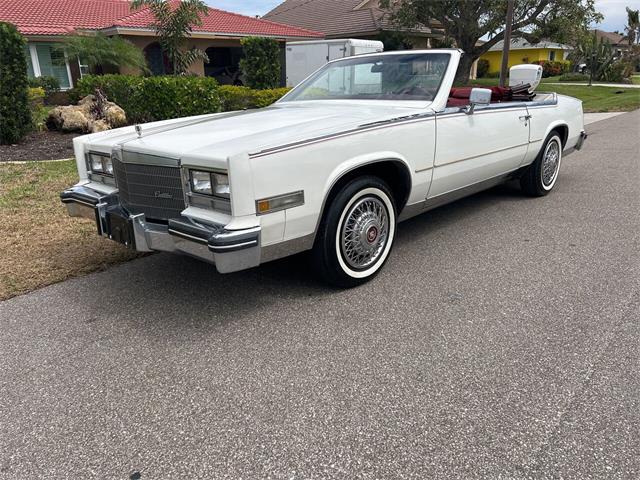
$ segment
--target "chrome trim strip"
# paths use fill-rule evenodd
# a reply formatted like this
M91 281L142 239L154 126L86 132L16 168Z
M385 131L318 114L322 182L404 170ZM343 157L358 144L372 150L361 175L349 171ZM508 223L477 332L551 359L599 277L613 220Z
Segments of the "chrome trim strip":
M61 202L66 204L71 203L76 203L91 207L93 210L96 206L96 204L91 203L77 199L73 198L67 198L60 200L63 201Z
M315 232L310 234L276 243L264 246L261 249L261 263L264 263L302 252L313 248Z
M251 240L251 241L234 244L228 245L209 245L210 250L215 252L219 250L226 251L226 250L246 248L259 245L257 240Z
M324 135L275 147L271 147L257 152L249 153L250 159L257 158L271 154L289 150L304 146L318 143L332 139L345 137L364 132L376 130L392 126L431 120L435 120L436 116L434 112L426 112L420 114L402 117L398 117L387 120L367 124L363 124L355 128L341 132Z
M195 241L199 243L206 244L208 243L207 239L205 239L191 235L182 232L169 228L168 231L170 234Z
M117 159L123 163L135 164L150 165L170 167L180 167L180 159L131 151L122 150L119 157Z

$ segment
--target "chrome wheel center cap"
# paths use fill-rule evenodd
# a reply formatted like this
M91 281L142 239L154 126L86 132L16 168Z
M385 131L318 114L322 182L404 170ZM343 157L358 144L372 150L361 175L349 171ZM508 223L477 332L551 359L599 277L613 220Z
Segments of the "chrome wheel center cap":
M367 242L371 244L375 242L378 237L378 228L375 226L371 226L367 231L367 239L366 237Z

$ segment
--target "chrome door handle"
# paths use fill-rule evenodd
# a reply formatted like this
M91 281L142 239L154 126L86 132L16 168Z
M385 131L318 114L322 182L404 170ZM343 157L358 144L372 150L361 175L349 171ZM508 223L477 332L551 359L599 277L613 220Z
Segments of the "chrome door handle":
M524 120L525 123L523 124L526 126L528 125L528 121L532 118L532 115L528 114L527 115L521 116L519 118L520 120Z

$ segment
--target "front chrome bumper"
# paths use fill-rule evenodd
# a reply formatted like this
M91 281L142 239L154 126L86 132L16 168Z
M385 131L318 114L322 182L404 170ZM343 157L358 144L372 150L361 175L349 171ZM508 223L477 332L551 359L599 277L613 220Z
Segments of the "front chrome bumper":
M66 206L70 216L90 218L96 222L98 234L120 243L127 247L142 252L161 251L185 254L215 264L219 273L228 273L254 267L260 264L261 259L260 236L261 231L260 227L242 230L226 230L223 225L205 224L186 217L169 220L168 225L147 221L144 214L131 214L120 206L117 194L107 195L83 186L75 186L61 192L61 200Z

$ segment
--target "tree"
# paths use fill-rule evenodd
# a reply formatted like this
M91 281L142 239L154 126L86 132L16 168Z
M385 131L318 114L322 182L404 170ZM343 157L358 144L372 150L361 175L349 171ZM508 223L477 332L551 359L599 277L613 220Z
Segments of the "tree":
M625 29L626 34L629 45L632 46L640 42L640 10L633 10L628 7L626 7L628 18L628 23Z
M277 40L263 37L246 37L241 40L244 53L244 57L240 62L240 67L244 75L246 84L251 88L258 89L267 89L279 87L280 81L280 51Z
M178 2L167 0L132 0L131 5L132 9L148 7L151 11L155 19L153 26L160 39L160 44L169 59L173 74L178 75L185 74L191 64L198 60L208 63L209 59L205 52L196 48L186 49L185 44L188 36L192 33L193 27L202 25L202 15L208 15L208 8L203 0L182 0Z
M0 144L11 144L19 142L32 127L32 120L29 108L28 93L28 82L26 52L26 41L13 24L0 22Z
M80 58L84 64L88 65L93 74L101 67L115 67L117 68L125 66L132 67L140 70L146 73L147 69L146 60L142 51L132 43L118 36L108 37L101 33L93 35L75 35L67 38L61 47L70 55Z
M389 10L400 27L413 28L422 25L436 29L440 23L447 36L455 40L456 45L464 51L455 80L457 84L467 84L472 63L504 38L504 32L507 7L507 0L381 0L381 7ZM512 36L525 38L533 44L551 35L568 39L577 32L586 30L589 24L603 17L595 11L594 0L516 0L512 28ZM481 44L477 42L485 36L490 36L489 40Z

